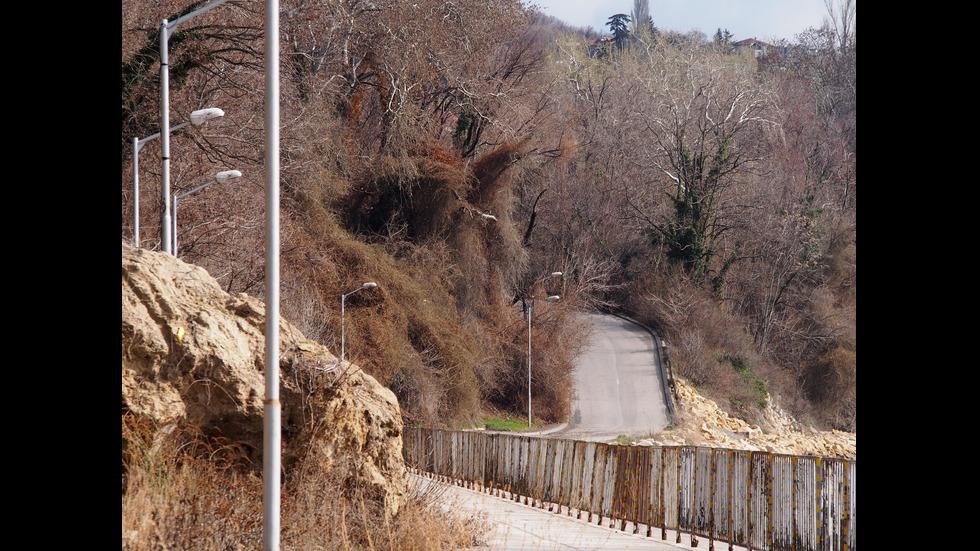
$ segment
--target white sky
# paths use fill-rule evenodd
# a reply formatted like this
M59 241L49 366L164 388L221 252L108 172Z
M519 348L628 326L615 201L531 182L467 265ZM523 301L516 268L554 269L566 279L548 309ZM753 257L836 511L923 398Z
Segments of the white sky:
M657 29L687 32L697 28L710 39L719 28L728 30L736 40L755 38L768 42L783 38L794 43L796 35L810 27L820 27L827 14L824 0L649 0L649 12ZM631 14L634 2L630 0L523 0L525 5L535 4L546 13L577 27L591 26L600 33L609 34L609 28L606 24L610 16L620 13Z

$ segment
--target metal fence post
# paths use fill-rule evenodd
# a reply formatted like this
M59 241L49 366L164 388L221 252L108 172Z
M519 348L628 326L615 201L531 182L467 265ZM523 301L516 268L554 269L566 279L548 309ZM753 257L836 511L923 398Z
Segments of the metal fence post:
M747 524L747 547L748 551L752 551L752 530L753 526L752 519L752 476L753 472L752 468L753 464L753 452L750 450L747 465L746 492Z
M665 455L662 447L661 449L660 476L659 490L660 496L659 518L661 529L661 539L666 541L666 516L665 469Z
M681 543L681 457L680 448L677 451L677 541L673 543Z
M711 447L710 454L709 485L709 506L708 525L709 551L714 551L714 525L715 521L714 514L715 474L716 465L715 458L715 449Z

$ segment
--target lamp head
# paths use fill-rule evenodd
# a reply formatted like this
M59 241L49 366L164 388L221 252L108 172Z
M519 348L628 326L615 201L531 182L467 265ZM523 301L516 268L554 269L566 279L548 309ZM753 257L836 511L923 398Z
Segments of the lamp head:
M554 302L560 300L560 296L558 295L551 295L553 296L549 296L546 300L549 302Z
M374 282L367 282L363 284L361 288L364 289L372 288L377 286L378 285Z
M224 116L224 111L218 108L207 108L205 109L193 111L190 116L190 120L194 126L198 126L211 119Z
M241 172L237 170L230 170L217 173L215 178L218 183L224 183L230 180L238 178L242 176Z

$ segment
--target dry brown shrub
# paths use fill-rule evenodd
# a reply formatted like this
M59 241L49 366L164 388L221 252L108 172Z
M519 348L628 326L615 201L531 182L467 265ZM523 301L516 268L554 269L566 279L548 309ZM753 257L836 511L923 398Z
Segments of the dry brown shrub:
M828 350L816 361L808 365L802 378L805 390L810 401L815 406L813 416L821 423L839 430L856 431L856 350L845 345L837 344Z
M524 143L520 142L510 142L502 145L483 155L473 164L472 171L478 183L470 199L472 203L476 205L487 206L496 204L496 196L497 192L507 186L509 182L505 175L508 169L522 154Z
M284 303L284 317L296 316L304 326L315 330L311 336L340 354L340 296L358 287L365 281L376 281L379 287L351 295L346 299L345 338L346 359L355 363L397 394L405 419L433 424L450 423L458 416L470 418L479 412L480 381L474 370L486 360L481 353L477 327L466 323L461 317L452 294L452 284L457 268L450 248L440 241L432 240L419 244L397 240L367 243L344 231L322 206L311 203L306 211L310 213L286 254L284 281L288 283L289 307Z
M337 351L340 347L340 295L373 280L380 288L351 296L345 334L347 356L398 394L406 419L439 426L478 417L486 393L500 393L506 378L520 378L522 360L521 332L509 331L509 300L526 275L529 255L512 214L515 163L542 144L524 145L540 130L547 102L524 103L524 97L541 97L534 84L545 46L523 28L524 8L515 0L492 5L470 0L454 3L422 2L422 11L445 14L433 24L417 18L418 8L385 0L382 9L334 3L297 4L284 21L284 74L281 93L281 314L307 335ZM189 72L182 82L172 79L171 110L175 121L204 106L220 106L227 114L198 129L181 131L171 142L171 185L175 194L210 180L218 169L241 169L241 183L210 187L180 204L180 258L205 267L228 292L245 292L264 300L264 177L261 79L254 78L261 70L261 10L237 5L201 16L204 34L171 51L171 64L189 63L189 46L204 45L215 51L230 41L237 46ZM133 67L148 77L128 96L124 85L122 220L124 238L132 235L131 138L158 131L157 66ZM141 233L143 246L160 248L160 141L148 143L141 156ZM152 53L153 28L175 8L141 1L123 4L123 63L142 50ZM472 125L463 142L454 139L460 118L472 116ZM460 43L468 43L472 55L457 56ZM352 26L338 30L338 15ZM543 375L550 360L541 359Z
M760 405L760 381L764 382L767 392L782 391L785 387L776 370L767 359L758 354L749 335L744 328L744 323L726 309L726 305L681 276L660 278L652 274L646 278L646 299L635 312L639 319L657 329L661 337L669 343L669 358L675 373L697 386L700 392L713 399L728 413L747 419L759 418Z
M456 154L450 152L437 140L430 139L416 144L409 148L409 155L416 157L428 157L437 162L459 169L462 165L462 158Z
M234 444L203 437L195 427L177 424L160 427L131 415L123 415L123 435L122 548L127 550L150 549L193 549L201 551L261 548L263 537L263 485L260 477L235 450ZM484 527L441 508L438 486L412 484L398 513L389 519L378 504L355 488L343 493L338 482L322 468L316 458L307 458L286 474L281 487L280 540L284 549L313 549L336 550L369 549L381 551L457 549L471 546Z
M239 448L228 442L204 437L196 427L175 423L159 427L144 419L125 413L122 419L123 458L122 531L123 549L179 548L190 549L228 549L259 546L261 540L261 481L255 476Z
M351 231L370 236L386 235L386 228L403 225L406 233L402 238L418 242L435 237L442 237L450 230L454 219L460 208L466 206L465 200L473 181L467 172L428 156L407 158L385 158L376 166L369 180L363 185L352 189L350 194L341 200L340 205L345 213L345 224Z
M587 344L590 325L577 313L583 302L571 289L560 301L552 303L537 302L532 312L531 335L531 378L532 414L535 419L545 422L561 422L566 420L570 409L572 393L571 375L575 361ZM484 384L484 398L489 410L498 411L526 412L528 407L528 327L526 314L519 302L497 312L498 330L495 336L495 349L505 361L504 367L492 375L492 384Z

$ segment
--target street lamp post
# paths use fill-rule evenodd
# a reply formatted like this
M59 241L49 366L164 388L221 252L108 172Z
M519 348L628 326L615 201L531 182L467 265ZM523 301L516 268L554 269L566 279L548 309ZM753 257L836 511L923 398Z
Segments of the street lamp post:
M173 201L173 217L172 221L173 227L173 233L172 238L173 240L172 249L174 257L177 257L177 208L179 200L184 197L215 183L224 183L230 180L240 178L242 174L236 170L230 170L217 173L214 180L202 185L182 194L174 196Z
M140 247L139 228L139 177L138 162L139 152L148 141L159 137L163 134L159 132L145 138L140 139L136 137L133 138L133 171L134 193L134 223L133 227L134 239L134 246ZM196 126L200 126L208 120L219 117L224 116L224 111L218 108L208 108L206 109L198 110L191 113L190 120L180 124L170 129L171 133L189 124Z
M345 357L344 352L345 336L344 329L345 301L346 297L361 290L376 287L376 283L372 282L366 282L360 287L348 293L342 295L341 299L342 311L342 329L341 352L341 356L340 360L342 365Z
M265 359L266 363L263 438L263 551L279 551L281 513L280 509L281 491L280 483L282 443L281 427L279 331L280 221L279 216L280 172L279 105L280 99L279 72L279 0L265 0L265 47L264 58L266 71L264 133L265 138L266 190L266 319Z
M528 373L528 428L530 428L532 423L531 402L531 314L535 306L533 302L527 307L528 331ZM554 277L560 277L563 272L554 272L537 281L542 282ZM555 295L547 297L546 302L553 302L559 300L561 296Z
M161 239L164 252L171 253L171 220L169 189L170 181L170 139L169 104L169 37L180 23L195 16L205 12L223 3L228 0L218 0L180 17L169 24L167 19L162 19L160 39L161 105L162 176L162 200L163 206Z

